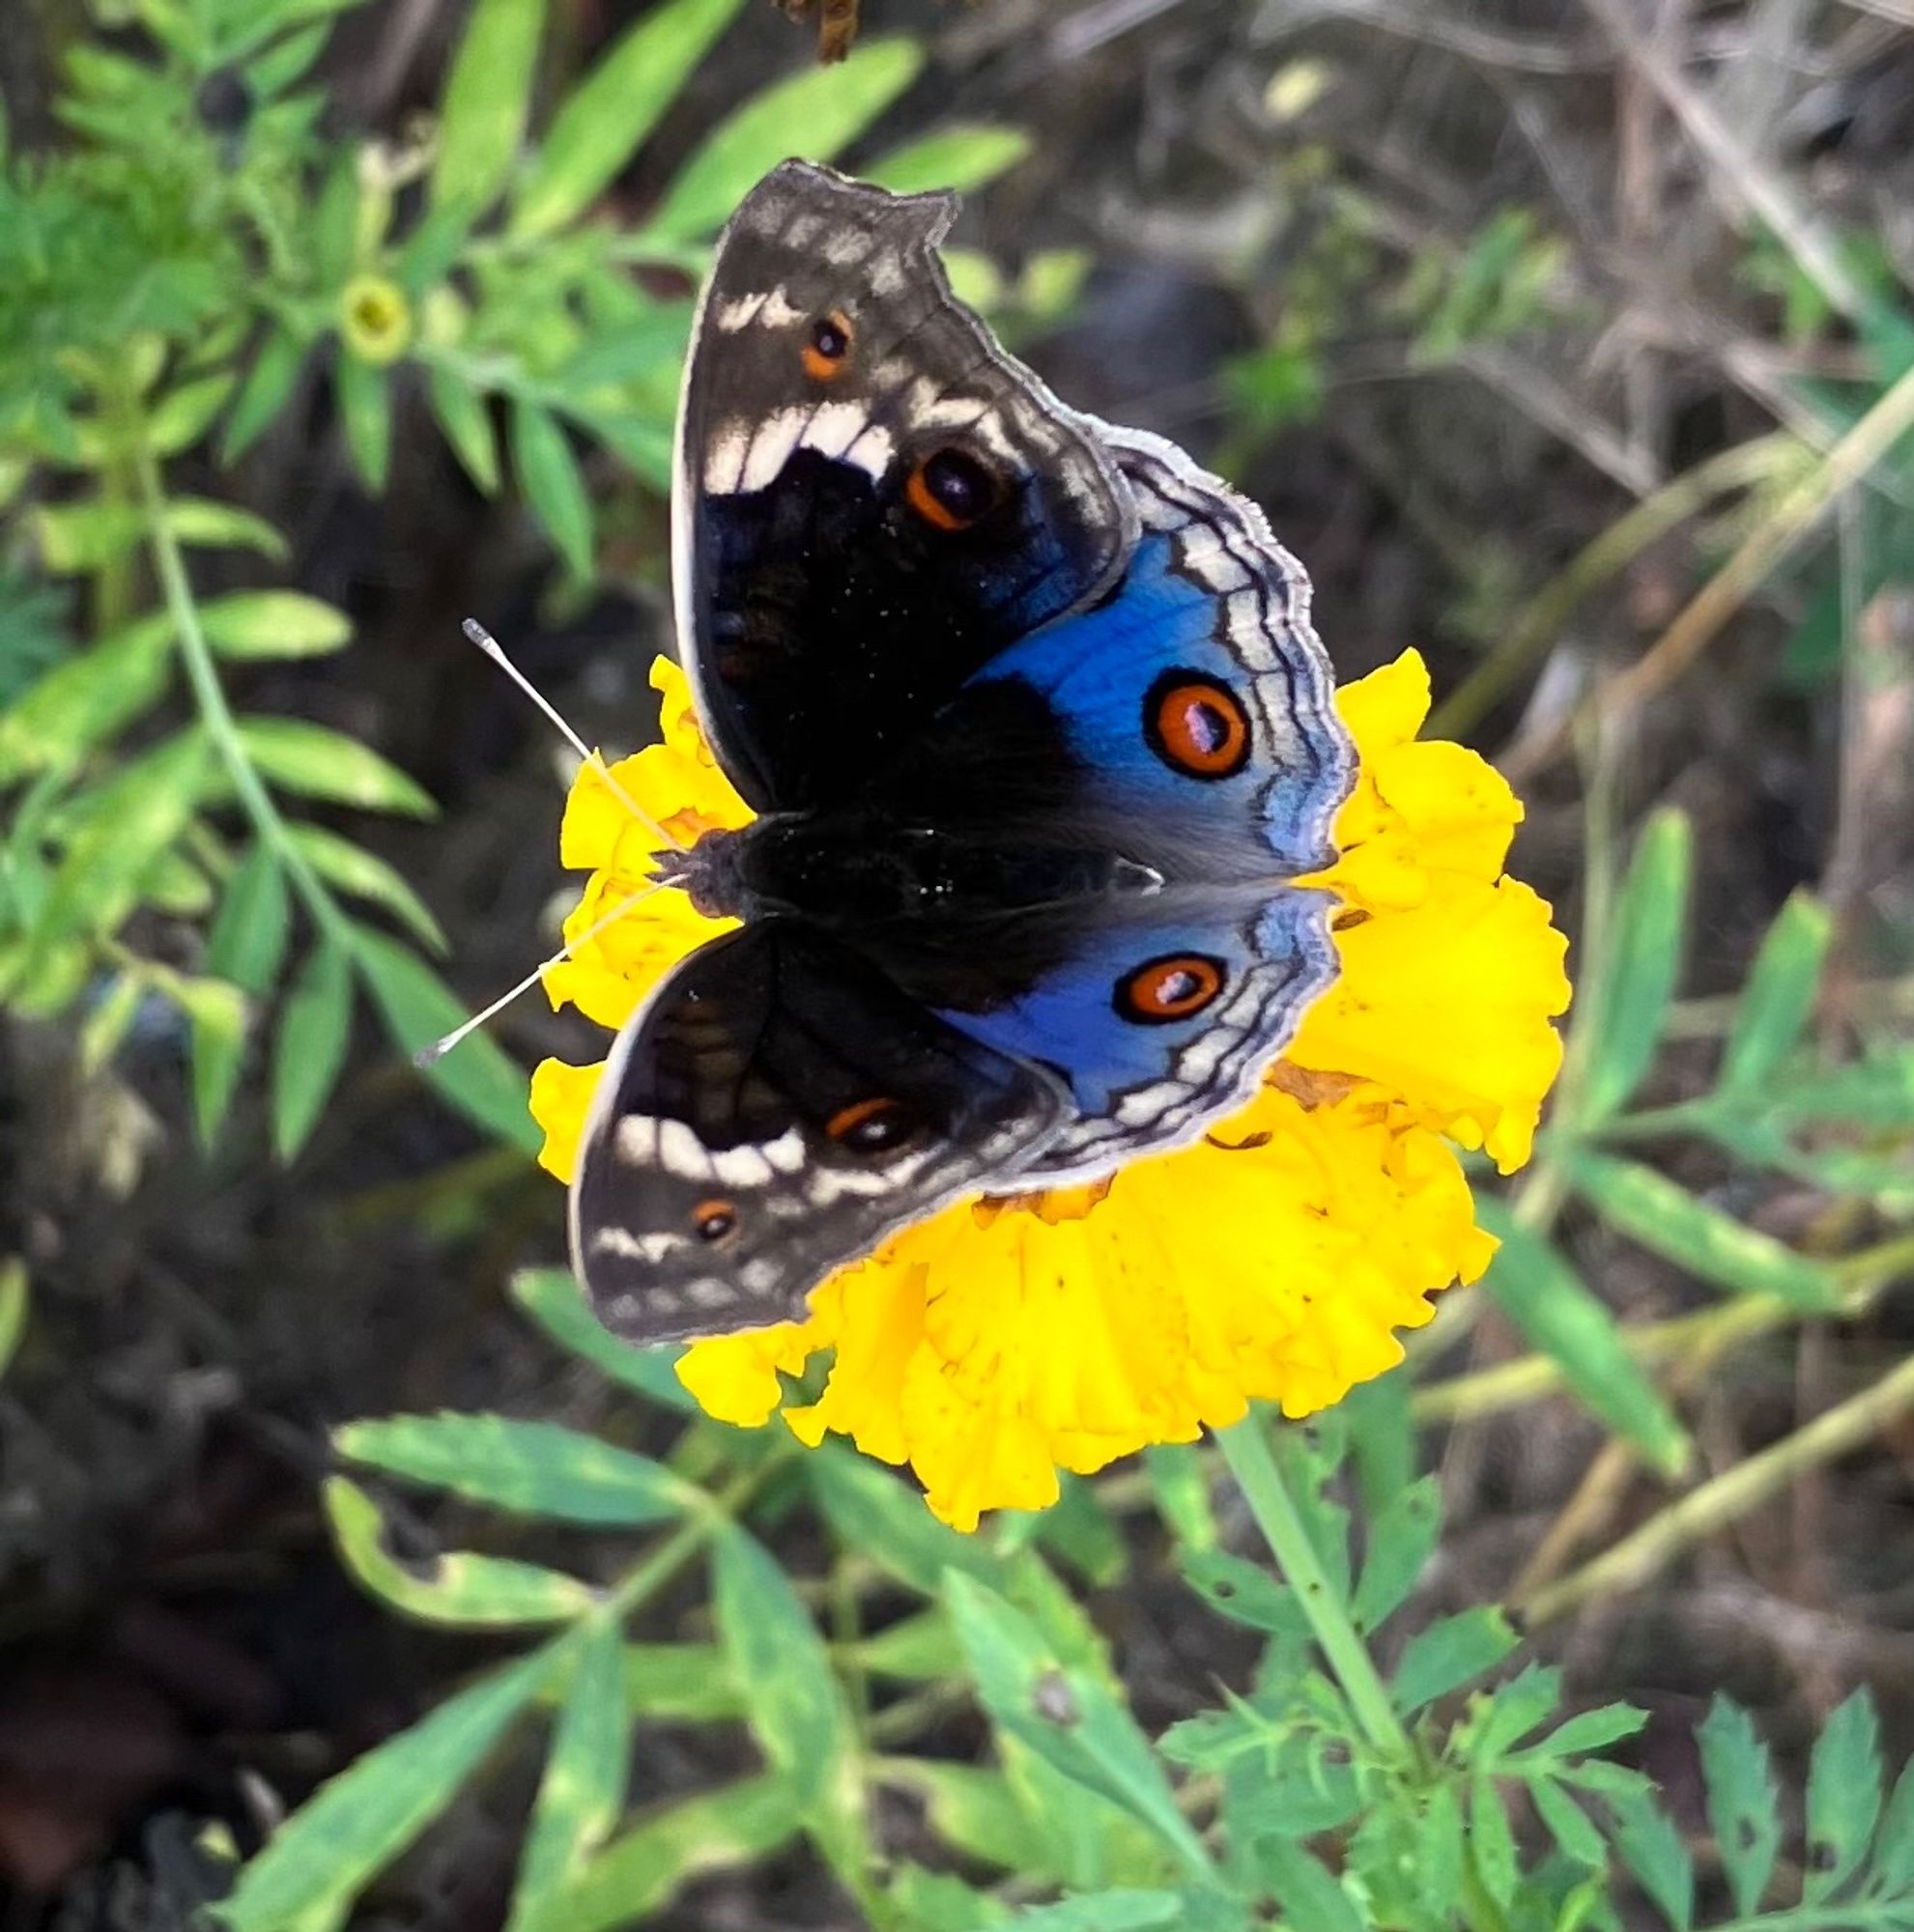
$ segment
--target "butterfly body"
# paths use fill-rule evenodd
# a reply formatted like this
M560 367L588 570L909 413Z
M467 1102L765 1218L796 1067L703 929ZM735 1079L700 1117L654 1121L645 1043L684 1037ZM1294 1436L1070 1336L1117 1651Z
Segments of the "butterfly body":
M784 1320L826 1273L962 1193L1079 1180L1189 1139L1244 1096L1335 971L1327 895L1295 882L1332 859L1331 823L1354 773L1301 574L1253 509L1167 442L1070 412L950 295L933 250L955 209L947 196L895 197L789 162L753 191L721 241L695 335L680 419L673 559L683 648L707 740L757 818L671 859L667 874L704 910L745 923L679 966L621 1034L588 1122L572 1203L574 1259L601 1320L635 1340L660 1340Z

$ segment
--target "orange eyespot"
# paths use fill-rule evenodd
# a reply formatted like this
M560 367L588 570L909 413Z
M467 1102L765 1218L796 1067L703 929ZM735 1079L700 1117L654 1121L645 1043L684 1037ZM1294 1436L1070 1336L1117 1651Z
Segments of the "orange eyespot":
M1157 957L1132 970L1116 983L1114 1004L1121 1016L1144 1023L1162 1023L1187 1018L1205 1009L1222 991L1226 976L1221 962L1200 954L1175 954Z
M1157 678L1144 700L1144 730L1152 749L1171 768L1190 777L1208 780L1227 778L1243 768L1252 747L1249 723L1241 701L1224 683L1196 671L1178 668Z
M840 310L834 309L814 322L801 353L801 359L806 373L818 382L830 382L841 374L848 356L854 334L849 319Z
M951 533L971 527L994 506L998 495L995 480L982 463L961 449L947 446L926 457L913 468L906 480L905 498L911 509L934 528Z
M711 1199L700 1203L692 1209L691 1218L694 1229L700 1238L708 1242L720 1241L736 1228L738 1221L737 1210L729 1201Z
M873 1096L849 1104L836 1112L825 1123L826 1135L858 1154L889 1151L907 1137L916 1123L912 1115L900 1101L884 1096Z

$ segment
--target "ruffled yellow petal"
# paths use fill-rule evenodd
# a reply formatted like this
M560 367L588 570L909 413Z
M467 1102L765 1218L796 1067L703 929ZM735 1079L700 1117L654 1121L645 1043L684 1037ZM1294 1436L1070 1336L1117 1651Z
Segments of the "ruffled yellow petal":
M539 1164L568 1185L576 1171L579 1144L591 1099L604 1070L604 1062L579 1066L547 1058L534 1070L530 1080L529 1111L546 1137L538 1156Z

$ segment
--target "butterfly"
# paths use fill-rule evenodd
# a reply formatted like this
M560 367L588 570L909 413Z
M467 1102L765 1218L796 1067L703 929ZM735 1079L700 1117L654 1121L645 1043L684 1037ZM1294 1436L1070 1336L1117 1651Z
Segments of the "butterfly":
M1309 582L1254 507L1166 440L1068 409L955 298L935 250L958 206L951 194L897 195L789 160L754 187L722 234L698 310L679 412L672 515L675 612L683 662L712 753L757 817L669 858L668 877L704 911L744 922L681 961L620 1032L589 1112L569 1204L573 1264L600 1321L639 1344L722 1333L801 1317L811 1289L900 1229L960 1197L1077 1183L1191 1140L1243 1100L1335 973L1328 895L1293 882L1333 860L1331 826L1356 766L1309 611Z

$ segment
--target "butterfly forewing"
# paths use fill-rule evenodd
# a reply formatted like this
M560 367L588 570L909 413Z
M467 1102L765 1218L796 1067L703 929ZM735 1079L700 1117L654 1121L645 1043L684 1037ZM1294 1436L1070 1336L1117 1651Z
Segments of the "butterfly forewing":
M849 798L984 662L1019 637L1103 591L1121 571L1137 527L1128 490L1095 430L1057 401L953 296L934 248L957 208L950 195L893 196L801 162L786 162L751 192L723 235L702 302L681 408L674 522L679 625L705 725L740 790L757 810L823 807Z

